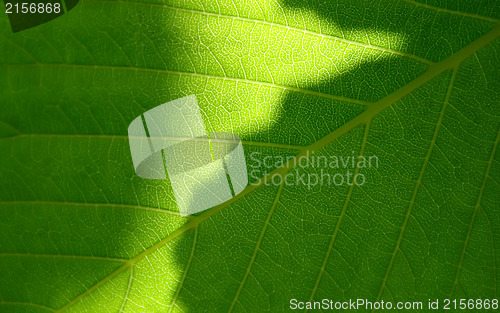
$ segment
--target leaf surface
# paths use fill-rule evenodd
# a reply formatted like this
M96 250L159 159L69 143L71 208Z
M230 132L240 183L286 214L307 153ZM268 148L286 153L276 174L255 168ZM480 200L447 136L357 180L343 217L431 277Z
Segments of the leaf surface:
M293 1L116 1L82 0L68 14L35 28L12 34L6 14L0 14L0 104L0 311L11 312L277 312L290 310L290 300L307 301L362 299L392 301L426 301L430 298L497 298L500 231L499 78L499 1ZM195 216L180 217L169 181L142 179L134 174L126 130L133 118L160 104L191 94L196 94L208 132L234 132L242 138L251 185L233 199ZM345 174L346 169L329 166L301 166L298 160L330 160L357 156L376 157L377 166L348 168L365 177L365 184L307 184L307 178ZM306 182L276 183L275 175L305 177ZM280 167L277 160L290 160Z

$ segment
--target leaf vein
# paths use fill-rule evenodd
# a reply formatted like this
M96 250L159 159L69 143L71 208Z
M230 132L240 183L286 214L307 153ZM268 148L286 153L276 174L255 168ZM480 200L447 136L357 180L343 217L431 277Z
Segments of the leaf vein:
M179 215L179 213L177 212L164 209L150 207L146 206L129 204L102 203L80 202L58 201L31 200L14 200L12 201L0 201L0 205L32 204L51 205L59 205L82 206L107 207L116 208L120 208L139 209L158 212L170 214L175 215Z
M197 240L198 234L198 226L196 226L194 230L195 232L193 240L193 243L189 259L185 269L181 280L178 286L177 286L175 295L173 299L170 307L169 312L170 313L174 307L177 299L183 287L186 278L193 260L196 247Z
M95 256L75 255L52 254L41 254L21 253L0 253L0 257L32 257L39 258L37 257L44 258L59 258L66 259L64 258L71 259L83 259L101 261L118 262L122 263L127 261L127 259L116 258L104 257Z
M28 64L0 64L0 67L36 67L51 66L55 67L78 68L86 69L117 70L143 72L148 72L158 74L182 75L209 79L219 79L224 81L228 81L251 84L261 85L267 87L293 91L328 99L349 102L368 106L372 104L372 102L340 96L334 95L312 90L266 82L261 82L256 80L252 80L214 75L207 74L193 73L163 69L147 68L136 67L118 66L96 65L77 64L57 63L30 63Z
M351 184L347 195L341 212L337 222L328 247L316 281L310 296L309 301L312 302L315 294L319 286L322 277L324 273L333 248L335 242L340 229L340 226L344 218L354 190L355 184ZM364 157L365 149L367 144L370 127L371 124L370 121L366 124L359 155ZM357 166L352 177L356 177L360 172L360 168ZM307 312L307 309L304 311Z
M458 72L458 68L455 68L452 75L441 111L428 149L420 172L418 177L410 200L410 204L407 210L394 250L392 254L387 268L379 291L377 297L377 301L379 301L386 286L386 284L397 254L400 249L401 242L410 218L413 207L425 173L438 137L439 132L446 112L453 88L454 83Z
M401 0L409 4L420 7L439 12L442 12L454 15L459 15L461 16L473 18L491 22L496 23L500 22L500 20L490 17L484 16L477 14L458 11L444 8L442 8L411 0Z
M282 179L281 183L278 190L273 204L269 212L258 239L250 261L243 278L240 284L232 302L228 311L228 313L232 312L242 290L244 286L248 276L250 273L253 265L257 256L259 250L266 231L269 224L272 216L279 202L279 199L283 189L284 189L284 183L285 179ZM287 172L281 177L286 177Z
M492 165L497 148L500 141L500 128L497 132L497 136L493 146L492 150L485 173L481 188L479 192L478 198L476 203L474 209L468 229L460 257L454 282L451 290L449 296L451 297L455 290L458 283L459 276L462 268L468 244L472 230L474 224L475 218L481 207L481 202L482 198Z
M139 6L158 7L183 12L221 18L225 18L247 22L264 24L273 27L284 28L288 30L296 31L315 36L326 38L337 41L358 46L372 49L398 55L416 60L427 65L433 64L435 63L431 61L413 54L382 47L369 44L365 44L335 36L323 34L308 30L289 26L257 19L248 18L217 13L213 13L190 9L182 8L160 4L147 3L143 2L125 1L118 0L116 1L111 1L107 0L101 1L85 0L85 2L96 3L102 3L104 2L114 4L126 4ZM285 17L287 16L283 13Z

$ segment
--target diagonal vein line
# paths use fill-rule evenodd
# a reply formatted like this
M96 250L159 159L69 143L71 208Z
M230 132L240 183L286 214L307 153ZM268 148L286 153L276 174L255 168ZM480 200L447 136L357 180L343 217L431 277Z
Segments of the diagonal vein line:
M315 294L318 288L325 270L327 263L329 259L340 228L340 226L345 215L346 211L351 199L355 184L353 183L350 187L343 206L341 213L337 222L333 233L327 250L317 279L310 296L309 303L313 301ZM364 135L360 149L359 156L364 156L371 122L366 123ZM356 177L360 172L360 168L357 166L352 177ZM307 312L307 309L304 311Z
M453 294L458 283L459 275L461 271L470 236L476 216L478 212L481 208L481 202L482 198L492 165L497 148L500 141L500 128L497 133L497 136L493 146L492 151L490 156L481 188L478 197L477 201L475 205L470 224L469 225L462 251L459 262L457 268L457 272L455 278L449 297L450 299Z
M81 259L101 261L118 262L123 263L129 260L126 259L106 257L95 256L75 255L53 254L43 254L21 253L0 253L0 257L23 257L46 258L50 258L73 259Z
M20 133L21 132L10 124L4 121L0 121L1 124L6 126L6 127L10 129L16 133L16 135L19 135Z
M284 187L285 179L282 179L281 183L278 190L273 204L269 212L261 232L258 239L253 253L243 278L236 293L229 309L228 313L232 312L241 292L250 273L255 260L261 245L263 239L271 218L279 202L280 196ZM286 173L281 177L283 178L286 177Z
M0 301L0 306L28 306L40 309L43 309L51 312L55 312L55 310L49 307L33 303L23 302L16 302L4 301Z
M399 234L396 245L392 254L377 296L377 301L379 301L386 286L386 284L397 254L399 250L406 228L412 212L419 189L422 184L423 177L424 175L431 156L436 143L440 128L442 124L449 102L453 88L454 83L458 72L458 68L455 68L452 75L441 111L437 121L434 133L427 152L419 175L415 185L408 209Z
M272 27L283 28L289 30L300 32L311 35L345 43L361 47L377 50L413 59L428 65L434 64L434 62L410 53L395 50L374 45L361 43L354 41L331 35L324 34L308 30L262 20L222 14L218 13L214 13L191 9L180 8L163 4L157 4L144 2L128 1L123 1L119 0L115 1L106 0L102 1L85 0L85 2L92 3L99 3L124 4L151 7L158 7L171 10L195 14L203 15L211 17L224 18L246 22L263 24Z
M30 63L28 64L0 64L0 67L5 67L9 68L16 67L40 67L47 66L67 68L93 69L108 70L117 70L141 72L160 74L181 75L210 79L218 79L228 81L251 84L292 91L315 96L332 100L336 100L370 106L372 102L333 95L317 91L315 91L298 87L289 86L272 83L246 79L221 76L206 74L195 73L178 71L163 69L122 66L95 65L79 64L57 63Z
M133 280L133 265L130 269L130 274L128 286L120 309L119 312L120 313L122 312L128 299L129 294Z
M12 201L0 201L0 206L5 205L29 204L52 205L58 205L79 206L77 207L83 206L106 207L117 208L140 209L142 210L151 211L169 214L176 215L180 216L179 212L172 211L165 209L156 208L138 205L125 204L105 203L97 203L79 202L57 201L30 200L14 200ZM183 218L189 218L188 216Z
M313 144L306 148L312 153L325 146L337 138L355 127L363 124L392 104L420 87L445 71L456 67L465 59L500 36L500 22L487 33L462 49L440 62L428 67L428 70L421 75L404 86L368 107L364 112Z
M127 269L136 262L147 256L188 230L193 228L228 206L245 196L266 183L276 174L284 174L297 163L298 159L303 156L312 155L315 151L319 150L356 127L364 124L393 103L399 100L443 72L459 65L462 61L500 36L500 24L496 24L494 28L481 37L476 40L453 55L440 62L430 66L426 72L406 85L367 108L364 112L316 142L302 149L295 157L288 160L283 166L272 171L254 183L248 186L236 196L225 202L206 211L190 221L162 240L148 248L126 263L99 282L60 308L57 312L61 312L69 308L81 299L100 287L123 271Z
M30 57L35 62L39 62L37 58L29 51L21 45L15 41L7 37L5 37L1 32L0 35L1 39L2 37L3 42L9 42Z
M8 137L0 138L0 141L5 140L10 140L18 138L30 137L31 138L36 137L63 138L93 138L118 139L123 139L128 140L131 138L143 138L138 136L116 135L87 134L46 134L38 133L36 134L20 134L13 136ZM302 150L305 146L278 143L268 142L246 141L241 141L242 145L247 145L267 147L279 148L295 150ZM154 139L162 139L176 141L186 140L199 141L221 142L224 143L238 143L241 142L236 140L222 139L212 139L198 138L176 137L169 137L155 136Z
M198 226L196 226L194 230L195 232L190 256L187 264L180 282L176 289L176 292L171 304L170 308L168 312L170 313L175 306L176 301L179 295L190 268L192 261L193 260L196 247L197 240L198 234Z
M403 1L410 4L439 12L455 15L463 16L472 18L479 19L495 23L500 22L499 20L494 18L472 13L464 12L433 6L423 3L411 0L401 0Z
M487 213L485 209L481 206L480 206L482 211L486 218L489 228L490 234L491 246L493 257L493 278L494 294L494 298L497 298L497 265L495 247L495 238L490 218Z

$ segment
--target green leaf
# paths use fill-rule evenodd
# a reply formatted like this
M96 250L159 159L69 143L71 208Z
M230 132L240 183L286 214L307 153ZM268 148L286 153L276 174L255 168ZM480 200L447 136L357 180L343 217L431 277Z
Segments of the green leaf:
M498 1L391 0L341 1L190 1L160 0L114 1L81 0L71 11L43 25L17 33L11 31L7 15L0 13L0 240L0 311L7 312L277 312L291 310L291 299L302 301L365 299L372 301L420 301L452 299L497 299L500 241L499 64L500 9ZM169 181L142 179L134 174L126 128L135 117L163 103L191 94L197 97L208 132L233 132L242 138L251 185L233 199L194 216L180 217ZM364 184L307 184L307 178L345 175L347 170L365 178ZM376 165L335 168L320 161L361 156L377 159ZM293 184L278 180L289 173Z

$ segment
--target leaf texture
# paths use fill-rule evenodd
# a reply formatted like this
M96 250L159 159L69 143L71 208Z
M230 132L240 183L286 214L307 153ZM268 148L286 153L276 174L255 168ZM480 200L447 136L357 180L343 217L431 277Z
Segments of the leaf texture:
M375 1L269 1L83 0L68 13L46 24L13 35L6 14L0 15L0 205L0 312L278 312L290 310L290 300L309 301L359 299L394 301L423 301L450 298L497 298L500 242L499 67L500 7L498 1L383 0ZM169 181L141 179L134 174L126 130L133 118L158 105L190 94L196 94L208 132L234 132L242 138L246 158L252 184L236 197L199 215L180 217ZM378 157L378 167L353 169L367 179L365 185L316 185L273 183L274 175L335 175L339 169L297 166L298 159L358 155ZM250 155L289 160L282 166L273 163L266 167Z

